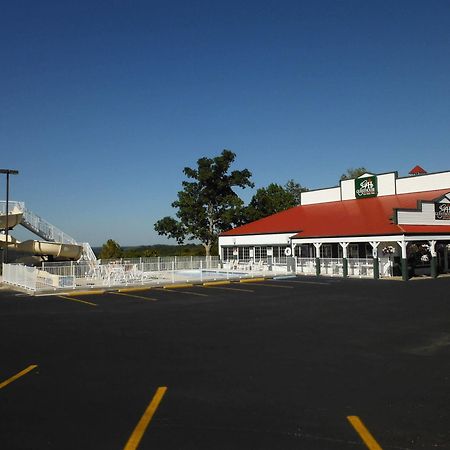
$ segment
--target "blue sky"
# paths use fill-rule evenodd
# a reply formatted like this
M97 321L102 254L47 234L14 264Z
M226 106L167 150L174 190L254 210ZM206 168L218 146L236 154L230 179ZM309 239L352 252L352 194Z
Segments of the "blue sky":
M170 206L181 186L183 166L194 166L198 157L218 155L224 147L237 153L235 168L249 168L257 188L293 179L311 188L336 185L341 174L349 167L365 166L375 173L397 170L404 176L417 163L430 172L450 169L450 2L444 1L219 1L24 1L18 0L0 5L0 167L19 169L20 175L12 179L12 198L24 201L29 207L77 239L98 245L113 237L122 245L170 243L152 230L155 220L174 213ZM241 194L247 201L253 192L248 189ZM4 199L4 181L0 180L0 196Z

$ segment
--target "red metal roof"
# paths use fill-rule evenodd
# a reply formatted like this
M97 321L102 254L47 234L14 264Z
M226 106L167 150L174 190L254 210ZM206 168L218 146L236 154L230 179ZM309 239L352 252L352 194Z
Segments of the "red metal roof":
M449 189L415 193L350 200L298 206L236 228L221 234L223 236L282 233L292 233L297 238L383 235L404 234L439 233L450 233L450 226L442 226L396 225L392 220L396 208L416 209L418 200L433 200L449 192Z
M416 175L421 174L425 174L427 173L421 166L417 165L409 172L409 174Z
M399 225L404 232L404 233L409 235L414 234L450 234L450 225Z

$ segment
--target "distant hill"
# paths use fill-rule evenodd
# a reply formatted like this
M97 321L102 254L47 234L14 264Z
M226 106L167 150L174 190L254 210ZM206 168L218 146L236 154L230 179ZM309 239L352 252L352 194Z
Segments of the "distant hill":
M164 245L159 245L135 246L122 247L124 253L123 257L128 258L133 258L157 256L205 256L205 250L203 246L194 244L178 245ZM101 247L93 247L93 250L97 257L100 255ZM217 250L211 254L217 255Z

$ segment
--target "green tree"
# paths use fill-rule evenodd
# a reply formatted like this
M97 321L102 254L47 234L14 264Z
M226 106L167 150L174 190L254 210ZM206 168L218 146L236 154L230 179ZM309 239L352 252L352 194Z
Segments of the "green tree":
M122 248L120 246L117 242L111 239L110 239L104 244L103 245L99 255L100 259L110 259L121 258L123 254Z
M273 183L264 188L259 188L253 196L246 210L246 219L248 222L260 219L265 217L282 211L288 209L297 205L297 199L293 193L288 191L280 185Z
M340 181L357 178L365 173L371 172L364 167L359 167L357 168L351 168L347 169L346 173L342 174L340 178Z
M296 182L292 179L291 179L289 180L288 180L284 187L285 191L292 195L293 196L295 205L300 205L301 203L301 193L303 192L307 192L309 189Z
M212 158L203 157L198 160L196 169L185 167L183 172L191 181L182 181L183 190L178 192L178 199L172 203L172 207L177 209L176 215L177 219L167 216L155 223L154 228L158 233L176 239L180 245L187 239L201 241L207 256L211 255L211 248L216 241L219 233L242 223L243 211L243 202L232 188L238 187L242 188L254 186L251 180L251 174L247 169L241 170L236 170L229 172L230 168L236 157L235 153L224 149L219 156Z

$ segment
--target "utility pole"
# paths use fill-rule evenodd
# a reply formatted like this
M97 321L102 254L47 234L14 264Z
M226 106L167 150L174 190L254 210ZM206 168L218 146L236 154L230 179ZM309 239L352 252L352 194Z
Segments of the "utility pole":
M6 239L4 255L4 262L7 263L8 261L8 256L9 234L9 198L9 183L10 175L16 175L20 173L16 170L8 169L0 169L0 174L6 174L6 216L5 233Z

